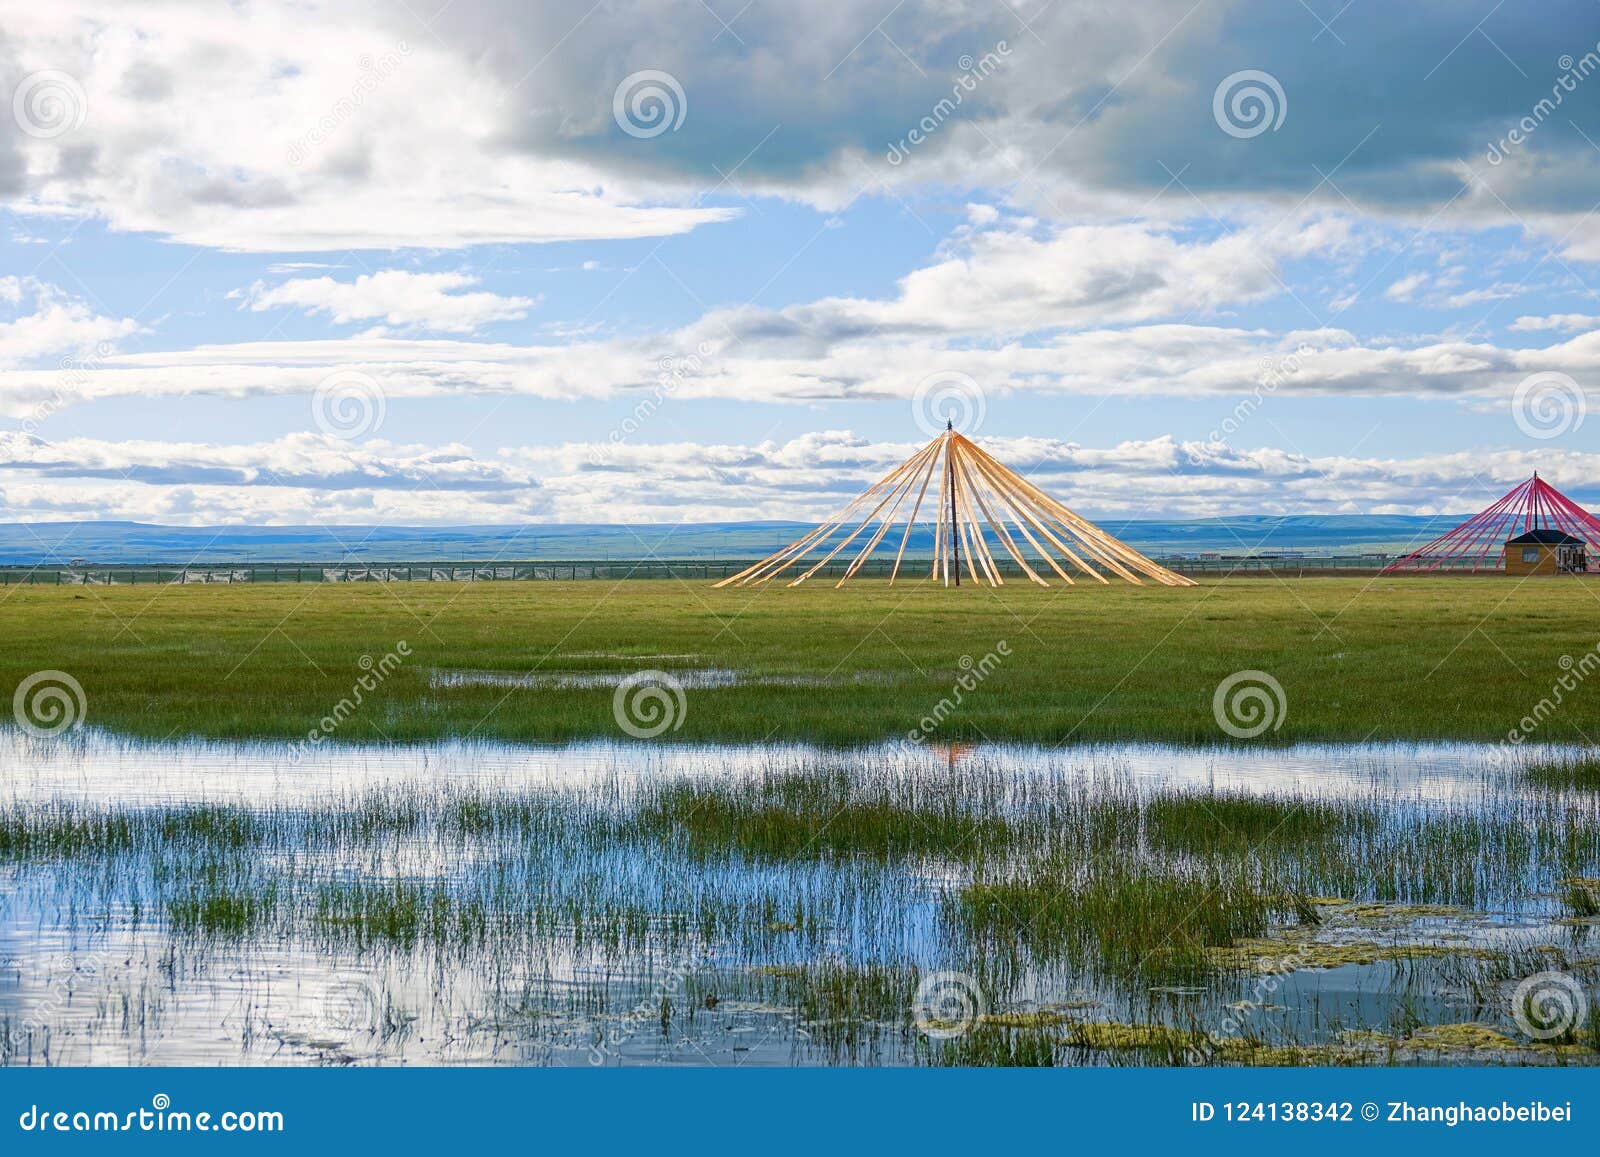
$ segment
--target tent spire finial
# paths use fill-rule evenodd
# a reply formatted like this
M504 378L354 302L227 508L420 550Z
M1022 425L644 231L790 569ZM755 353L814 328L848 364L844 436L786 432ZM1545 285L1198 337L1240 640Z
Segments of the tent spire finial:
M953 419L947 418L947 431L953 431Z

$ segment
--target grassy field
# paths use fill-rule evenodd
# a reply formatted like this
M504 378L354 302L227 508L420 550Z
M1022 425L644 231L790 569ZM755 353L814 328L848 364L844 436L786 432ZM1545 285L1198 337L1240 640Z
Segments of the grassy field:
M677 739L861 741L903 734L937 712L937 737L1055 741L1105 738L1226 741L1211 708L1218 681L1246 668L1268 672L1285 690L1281 725L1253 742L1406 738L1500 738L1553 692L1566 669L1600 643L1600 583L1571 579L1492 579L1244 579L1175 590L1126 587L945 589L864 582L839 592L825 587L749 592L667 581L120 588L12 588L0 602L0 690L44 669L66 671L85 688L87 724L145 736L299 737L351 697L368 668L404 644L409 653L348 712L335 731L339 741L467 736L521 740L619 737L611 687L438 683L439 671L535 674L732 671L742 680L730 686L689 686ZM1579 685L1542 721L1536 739L1579 741L1600 735L1600 688ZM965 658L991 672L953 700Z

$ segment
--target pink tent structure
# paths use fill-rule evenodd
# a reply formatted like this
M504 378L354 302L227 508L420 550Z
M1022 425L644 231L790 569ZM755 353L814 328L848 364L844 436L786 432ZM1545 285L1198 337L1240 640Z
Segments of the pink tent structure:
M1600 554L1600 521L1535 474L1463 524L1385 567L1383 574L1463 570L1498 570L1504 567L1504 549L1507 538L1537 530L1556 530L1582 540L1591 554Z

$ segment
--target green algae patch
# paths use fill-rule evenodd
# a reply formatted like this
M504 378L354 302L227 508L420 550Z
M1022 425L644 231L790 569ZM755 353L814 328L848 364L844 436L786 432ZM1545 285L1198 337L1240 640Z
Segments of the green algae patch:
M753 968L752 971L759 975L783 979L798 980L803 980L807 974L806 968L802 965L761 965Z
M1153 1049L1173 1052L1210 1044L1204 1034L1161 1024L1136 1024L1116 1022L1084 1022L1074 1026L1065 1039L1069 1045L1100 1050L1124 1050ZM1223 1042L1227 1044L1238 1044L1243 1042Z
M1500 1030L1478 1022L1421 1026L1399 1044L1401 1048L1411 1050L1450 1051L1488 1051L1500 1053L1516 1051L1524 1046Z
M1341 920L1346 919L1356 923L1389 925L1431 919L1479 920L1488 918L1486 913L1452 905L1367 902L1347 904L1339 908L1337 915Z
M1561 899L1570 914L1567 919L1573 921L1592 921L1600 918L1600 879L1584 877L1569 877L1558 882L1562 890Z
M1272 974L1399 961L1450 957L1487 960L1503 958L1503 952L1474 945L1466 933L1448 928L1430 932L1427 941L1398 939L1398 931L1422 921L1447 921L1466 924L1488 919L1488 913L1453 905L1368 902L1324 898L1312 901L1322 914L1318 923L1276 929L1263 936L1239 939L1205 949L1208 962L1217 969ZM1373 939L1375 932L1397 933L1394 939Z
M1035 1029L1075 1023L1077 1019L1069 1009L1057 1007L1032 1010L986 1014L979 1017L979 1023L996 1027L1016 1029ZM1099 1002L1084 1002L1087 1007L1095 1007Z
M1369 1064L1381 1058L1382 1054L1366 1049L1337 1044L1308 1044L1304 1045L1264 1046L1243 1054L1226 1058L1253 1067L1300 1067L1351 1066Z
M1218 968L1267 974L1278 974L1301 970L1334 968L1349 965L1369 965L1381 962L1459 956L1496 958L1499 954L1489 950L1460 945L1430 944L1378 943L1373 941L1323 942L1286 937L1240 940L1234 946L1207 948L1207 957Z

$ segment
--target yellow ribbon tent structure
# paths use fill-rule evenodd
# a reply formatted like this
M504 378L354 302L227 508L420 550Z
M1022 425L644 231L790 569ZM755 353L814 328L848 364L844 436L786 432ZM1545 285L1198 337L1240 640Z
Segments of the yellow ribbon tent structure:
M972 582L1005 585L994 555L998 549L1009 556L1030 580L1042 586L1051 585L1039 572L1047 568L1067 584L1076 583L1070 572L1107 584L1106 571L1141 586L1145 578L1167 586L1193 586L1195 582L1163 567L1088 522L950 427L844 508L834 519L752 566L714 585L760 585L804 564L818 551L828 552L786 584L797 587L868 534L835 586L842 586L880 546L893 528L903 521L890 583L898 577L911 535L925 501L935 515L931 579L959 587L963 564ZM838 543L831 541L852 524L854 528ZM1036 557L1031 565L1023 543Z

